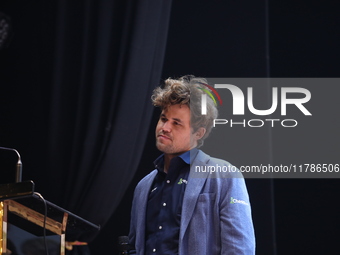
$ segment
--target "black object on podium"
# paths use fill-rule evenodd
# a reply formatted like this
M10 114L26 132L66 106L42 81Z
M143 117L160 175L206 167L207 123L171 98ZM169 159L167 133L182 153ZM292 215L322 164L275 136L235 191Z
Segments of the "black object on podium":
M91 235L99 231L99 226L92 223L48 201L44 200L40 194L34 191L34 184L31 180L27 182L21 182L5 184L0 184L0 246L1 254L33 254L37 255L42 254L46 254L46 246L48 246L49 254L59 254L64 255L66 248L72 249L72 245L77 245L86 244L83 240L79 240L82 236Z

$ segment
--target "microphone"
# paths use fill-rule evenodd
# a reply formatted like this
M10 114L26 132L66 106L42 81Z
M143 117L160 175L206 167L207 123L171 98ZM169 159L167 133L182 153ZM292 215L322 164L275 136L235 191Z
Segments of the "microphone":
M16 164L16 171L15 178L15 182L21 182L22 180L22 166L21 157L18 151L12 148L0 147L0 150L3 150L12 151L16 153L18 160Z
M129 240L128 236L119 236L118 239L119 251L119 255L129 255L130 246L129 244Z

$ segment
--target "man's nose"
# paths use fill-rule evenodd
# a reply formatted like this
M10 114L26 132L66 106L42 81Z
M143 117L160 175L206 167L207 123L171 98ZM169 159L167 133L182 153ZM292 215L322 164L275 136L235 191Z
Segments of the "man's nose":
M171 125L167 120L165 123L164 121L162 128L163 132L171 132Z

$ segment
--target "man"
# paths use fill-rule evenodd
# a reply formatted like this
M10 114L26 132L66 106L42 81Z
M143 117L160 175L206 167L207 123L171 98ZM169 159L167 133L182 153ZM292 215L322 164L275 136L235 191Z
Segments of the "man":
M243 178L235 177L231 175L216 174L213 178L206 170L199 173L195 172L197 165L203 169L208 166L231 166L228 162L213 158L198 149L210 132L215 118L217 118L217 110L212 100L207 96L207 115L201 115L201 104L199 99L206 88L206 80L189 76L185 76L177 80L167 79L164 88L156 88L152 96L153 104L162 110L156 129L156 146L163 153L155 162L156 169L140 181L135 190L131 215L131 222L129 238L131 243L135 248L135 254L162 254L198 255L215 254L245 255L255 254L255 241L249 199Z

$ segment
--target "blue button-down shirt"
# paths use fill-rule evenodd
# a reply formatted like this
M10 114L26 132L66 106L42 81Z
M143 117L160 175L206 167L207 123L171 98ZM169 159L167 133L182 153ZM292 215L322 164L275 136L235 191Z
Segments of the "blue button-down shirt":
M190 155L196 155L198 151L197 148L184 153L181 155L172 159L167 173L164 172L164 157L163 155L156 159L154 163L158 172L153 183L148 199L146 219L146 254L153 254L168 255L178 254L178 248L182 203L184 194L187 183L190 170Z

